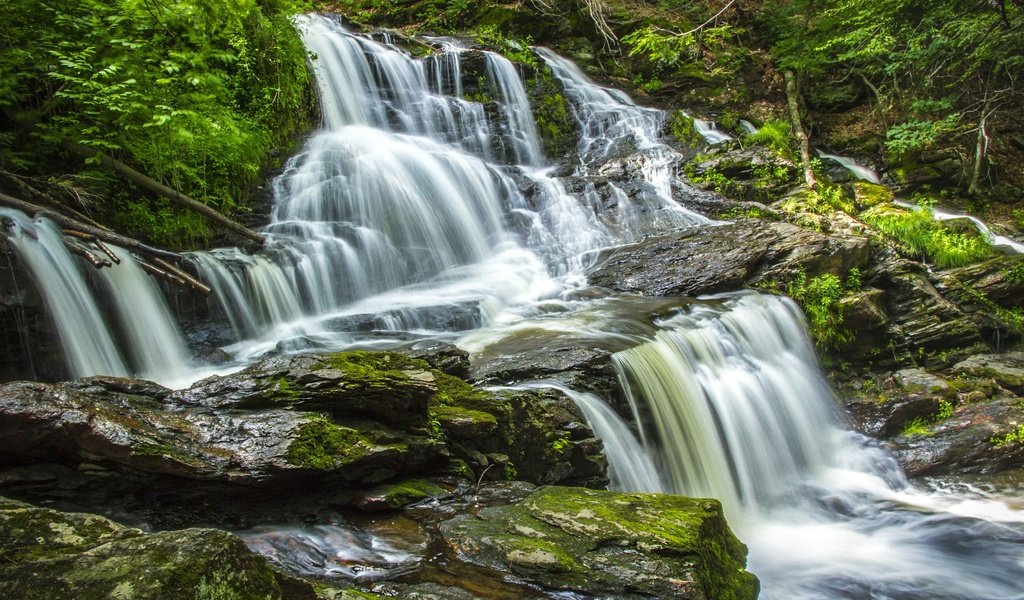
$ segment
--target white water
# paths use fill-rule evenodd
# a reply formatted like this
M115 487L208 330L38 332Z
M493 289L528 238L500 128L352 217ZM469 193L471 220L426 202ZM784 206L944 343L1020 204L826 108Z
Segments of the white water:
M649 342L614 355L639 423L645 423L644 443L673 492L721 498L732 527L749 547L749 568L762 579L762 598L933 598L988 599L1024 597L1024 513L997 499L920 492L907 482L891 458L863 438L846 430L837 411L837 402L820 375L798 309L789 300L752 294L729 299L724 306L700 306L661 322L662 330Z
M1024 253L1024 244L1015 241L1005 236L995 234L986 224L976 217L969 215L956 213L946 209L938 207L927 207L934 219L940 221L960 219L965 219L971 222L977 229L982 236L992 245L1005 247L1017 253ZM914 204L904 201L896 200L894 203L905 208L916 210L922 208Z
M611 489L626 490L653 493L665 493L667 489L662 480L649 455L640 444L625 421L601 399L592 394L572 389L553 381L540 380L523 383L516 387L528 389L535 388L547 388L559 390L572 400L583 414L588 424L602 442L608 461L608 474Z
M820 158L834 161L838 163L859 179L868 181L879 185L880 181L878 176L873 169L858 163L852 158L826 153L820 149L816 151Z
M181 334L159 289L123 249L112 247L112 251L121 259L121 263L97 270L69 253L58 228L47 219L31 220L21 212L0 208L0 217L11 223L6 233L23 263L30 271L59 334L69 371L75 377L98 375L139 375L169 387L182 387L205 375L207 371L192 365ZM90 277L97 285L89 285Z
M735 138L726 132L719 130L717 124L712 121L696 118L693 121L695 130L704 138L707 143L714 145L730 140Z
M485 77L500 116L495 121L482 104L465 99L461 83L464 51L454 47L417 61L389 46L349 34L327 18L307 17L300 21L307 44L316 54L326 124L275 183L276 199L265 250L251 256L230 248L193 256L235 330L239 341L226 349L244 362L268 353L389 343L407 336L449 339L474 352L511 351L527 339L556 343L567 338L614 349L643 435L638 443L619 418L589 395L573 396L606 442L616 484L624 489L662 489L721 498L740 537L750 546L750 568L763 579L766 598L1024 598L1020 511L972 492L926 493L909 486L888 456L843 428L834 399L821 377L796 310L788 301L752 295L671 308L628 297L591 299L580 274L597 249L685 225L708 225L708 221L678 205L673 197L674 171L680 158L659 139L664 114L637 106L622 93L595 85L567 61L543 49L537 50L566 87L582 134L574 181L554 176L533 151L539 144L523 120L524 98L503 60L488 55ZM24 225L11 239L82 277L80 269L43 224L45 244L24 237ZM109 328L90 334L73 328L103 320L72 315L70 335L100 341ZM335 548L321 542L336 531L309 532L309 546ZM675 313L653 325L648 315ZM90 297L80 289L54 296ZM75 351L85 361L100 350ZM132 360L154 362L140 349ZM73 283L77 277L70 272L55 279ZM310 568L334 568L328 560Z

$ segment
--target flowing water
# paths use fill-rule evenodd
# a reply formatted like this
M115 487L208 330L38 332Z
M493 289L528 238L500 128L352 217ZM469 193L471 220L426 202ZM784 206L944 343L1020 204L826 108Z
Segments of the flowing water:
M558 168L545 162L518 67L499 56L445 42L433 55L417 60L384 40L350 34L328 17L306 16L296 23L314 56L325 124L274 182L275 201L263 249L255 255L228 248L190 256L238 339L227 349L240 365L268 353L383 345L424 337L453 341L477 356L571 343L610 350L633 413L625 420L597 398L548 381L528 384L559 387L575 401L606 445L614 487L627 490L664 491L721 498L736 532L750 547L750 569L762 578L766 598L1024 598L1024 531L1022 511L981 489L915 489L883 451L845 428L836 400L820 373L799 310L787 299L748 293L696 300L651 300L586 289L584 273L599 249L682 227L715 224L680 205L679 156L659 138L665 114L635 105L626 95L591 83L571 62L541 47L537 53L563 85L581 136L575 160ZM201 373L189 365L180 337L152 283L125 264L86 275L66 250L53 224L4 210L8 237L41 287L62 337L73 373L141 373L180 385ZM360 561L382 577L415 565L416 543L405 546L338 525L249 531L249 543L299 572L346 575L347 564ZM136 306L115 307L113 320L100 313L112 296L130 298ZM698 124L710 144L729 138L709 123ZM148 325L158 339L138 340Z
M963 219L969 221L987 241L993 245L1007 248L1016 253L1024 253L1024 244L1004 236L995 234L984 222L973 216L956 212L936 206L927 207L935 220L940 221ZM912 210L922 208L912 203L897 200L893 203Z
M852 175L858 179L867 181L876 184L880 183L879 177L874 170L869 167L860 164L850 157L841 156L827 153L819 149L816 151L820 158L836 162L849 171Z

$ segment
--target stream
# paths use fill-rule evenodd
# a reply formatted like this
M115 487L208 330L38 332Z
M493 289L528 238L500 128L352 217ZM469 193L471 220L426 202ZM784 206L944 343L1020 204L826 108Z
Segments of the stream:
M110 270L86 270L64 249L57 227L2 208L6 234L37 283L58 328L71 374L136 375L174 388L243 366L271 353L393 347L416 339L452 341L473 356L543 350L557 340L609 349L632 414L620 416L596 396L563 387L605 443L613 488L720 498L736 535L749 546L749 569L762 580L762 598L1024 599L1024 516L1019 479L1000 486L949 481L909 482L877 443L851 431L818 364L799 308L788 298L745 292L698 299L659 302L588 288L585 277L599 250L685 227L714 227L716 223L691 210L673 187L681 157L659 137L666 115L592 82L572 62L542 47L535 52L563 85L581 136L573 163L558 166L545 159L519 68L501 56L447 42L434 55L415 59L390 42L350 33L331 17L310 15L296 21L315 64L325 123L273 183L274 199L265 248L254 255L229 247L190 255L234 337L227 366L195 363L161 291L128 259ZM250 545L299 574L353 579L394 577L419 566L430 543L414 525L401 521L402 534L380 535L373 524L262 527L241 533ZM729 136L701 121L699 130L712 145ZM560 387L548 380L521 385Z

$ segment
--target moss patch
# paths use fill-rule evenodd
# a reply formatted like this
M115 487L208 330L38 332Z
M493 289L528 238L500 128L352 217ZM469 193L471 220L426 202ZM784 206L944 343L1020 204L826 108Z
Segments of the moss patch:
M286 460L293 465L311 469L332 470L368 454L372 443L360 434L357 430L337 425L324 417L319 416L311 419L298 428L296 437L289 446L285 454Z

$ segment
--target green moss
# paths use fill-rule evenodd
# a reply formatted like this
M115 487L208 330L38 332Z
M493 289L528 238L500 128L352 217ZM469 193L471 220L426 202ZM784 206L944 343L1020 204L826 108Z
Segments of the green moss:
M295 437L285 453L285 458L290 464L305 468L325 470L336 469L368 453L371 443L356 430L334 424L324 417L318 415L300 426Z
M567 572L578 573L583 572L584 568L565 548L546 540L513 535L495 537L495 543L505 555L505 559L515 572L519 572L539 570L546 572Z
M668 124L671 135L681 143L691 147L697 147L703 142L703 138L694 126L694 120L683 112L678 110L671 113Z
M865 181L855 181L850 184L853 190L855 203L860 208L869 208L892 202L894 195L891 189L885 186Z
M331 355L322 366L327 366L343 371L354 379L372 379L387 376L392 376L402 378L408 378L407 374L402 372L408 370L430 370L430 366L425 361L394 352L380 351L346 351Z
M465 420L467 419L482 424L486 427L498 427L498 421L496 417L490 413L454 405L443 405L430 408L430 414L443 423L447 421L456 419Z
M570 444L568 432L558 432L557 437L551 442L550 446L552 451L557 454L562 454L569 445Z
M435 498L449 495L446 490L426 480L416 479L392 484L383 485L370 491L370 495L384 497L386 503L390 508L398 509L404 506L430 498Z
M431 400L431 407L444 406L477 407L483 406L484 402L490 398L490 394L471 385L461 379L437 370L432 370L435 379L435 383L438 390Z

